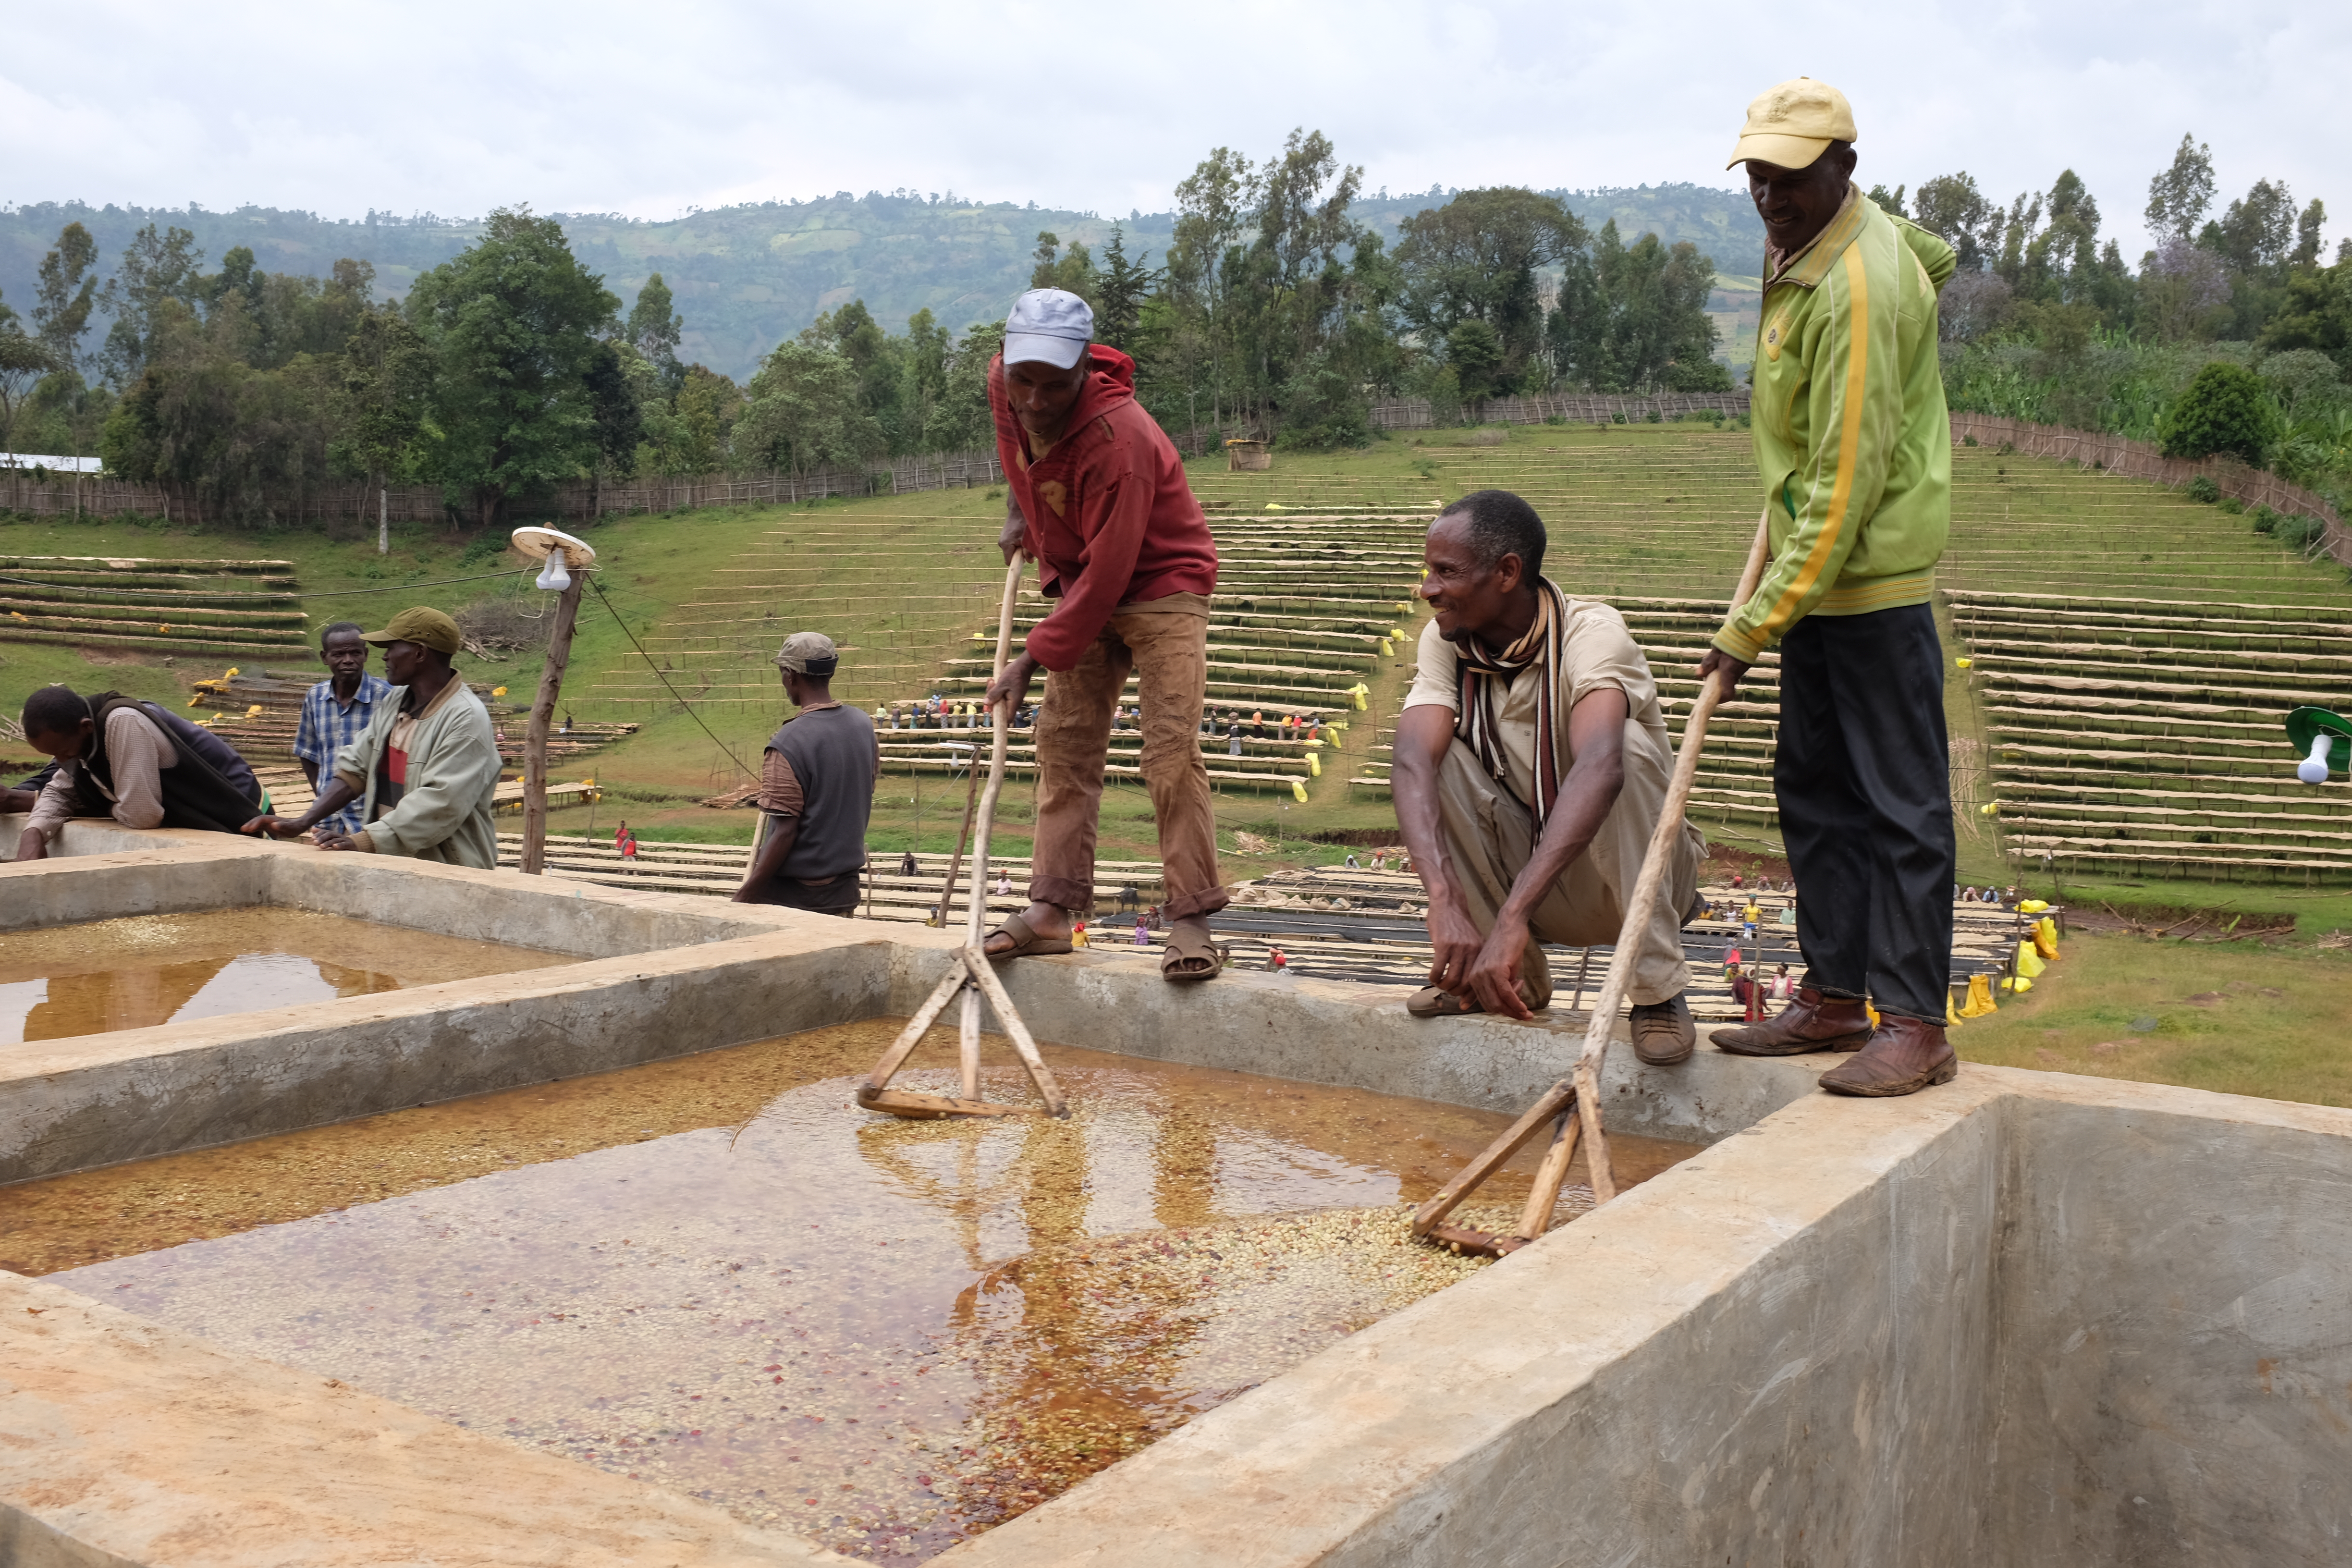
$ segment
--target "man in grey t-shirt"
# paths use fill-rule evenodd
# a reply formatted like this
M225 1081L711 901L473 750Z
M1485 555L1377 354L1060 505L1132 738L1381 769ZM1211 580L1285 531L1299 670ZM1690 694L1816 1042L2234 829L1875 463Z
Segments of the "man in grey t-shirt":
M767 903L849 917L858 903L867 828L878 770L878 744L873 721L862 710L835 700L828 686L839 662L836 646L822 633L800 632L789 637L775 658L786 694L801 712L773 734L763 755L759 805L768 815L767 836L733 900Z

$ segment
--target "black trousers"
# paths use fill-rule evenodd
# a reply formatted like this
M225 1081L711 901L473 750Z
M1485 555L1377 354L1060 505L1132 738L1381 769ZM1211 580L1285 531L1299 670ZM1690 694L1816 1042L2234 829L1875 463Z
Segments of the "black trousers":
M1798 936L1813 987L1869 996L1881 1012L1944 1020L1948 990L1956 856L1943 698L1944 658L1930 607L1917 605L1855 616L1807 616L1780 645L1780 710L1774 773L1781 830L1797 887Z

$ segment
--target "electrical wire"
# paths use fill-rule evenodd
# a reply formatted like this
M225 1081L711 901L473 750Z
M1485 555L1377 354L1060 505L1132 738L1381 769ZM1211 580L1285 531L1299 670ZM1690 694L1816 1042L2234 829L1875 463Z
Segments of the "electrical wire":
M742 773L757 777L756 771L749 768L701 718L691 703L669 682L667 675L641 645L619 611L614 606L593 576L585 576L583 580L615 620L632 645L672 697Z
M415 589L530 574L538 568L525 567L509 571L400 584L389 587L286 594L216 595L206 597L226 598L235 596L273 600L289 599L299 600L343 597L409 592ZM142 590L110 589L76 584L62 584L0 574L0 582L49 589L56 592L112 595L116 597L140 597ZM184 607L201 610L211 606L190 605Z

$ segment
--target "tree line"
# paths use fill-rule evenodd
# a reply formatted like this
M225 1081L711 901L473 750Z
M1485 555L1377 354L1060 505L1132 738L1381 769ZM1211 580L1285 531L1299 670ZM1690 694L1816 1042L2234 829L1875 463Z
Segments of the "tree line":
M2072 169L2063 170L2046 191L2021 192L2003 205L1965 172L1928 180L1913 191L1873 186L1870 198L1941 236L1958 252L1959 270L1943 292L1940 321L1944 377L1952 406L2156 441L2170 455L2200 458L2225 451L2327 495L2341 512L2352 480L2352 239L2323 255L2326 206L2316 198L2297 205L2285 182L2262 178L2223 205L2209 147L2189 134L2150 180L2142 216L2154 243L2132 268L2114 237L2103 237L2100 204Z
M68 222L43 262L28 321L0 299L0 445L19 452L99 454L119 476L161 484L197 516L266 520L331 479L442 486L453 513L486 526L559 480L866 465L893 455L973 449L992 437L983 390L1003 323L951 331L923 310L894 333L854 299L774 348L744 384L679 358L684 322L658 273L627 309L572 252L558 222L517 208L494 213L473 246L419 276L402 301L378 300L372 264L346 258L324 279L261 271L249 247L232 247L213 271L187 229L148 222L105 277L88 229ZM1175 241L1161 259L1129 255L1116 228L1099 257L1040 233L1032 284L1068 287L1096 307L1100 340L1134 354L1145 403L1173 428L1279 429L1287 445L1361 444L1376 397L1428 395L1448 419L1496 395L1571 387L1610 391L1728 388L1705 307L1715 265L1691 247L1591 232L1555 197L1522 190L1472 191L1407 220L1395 247L1349 216L1363 181L1321 134L1299 132L1263 163L1218 148L1179 187Z

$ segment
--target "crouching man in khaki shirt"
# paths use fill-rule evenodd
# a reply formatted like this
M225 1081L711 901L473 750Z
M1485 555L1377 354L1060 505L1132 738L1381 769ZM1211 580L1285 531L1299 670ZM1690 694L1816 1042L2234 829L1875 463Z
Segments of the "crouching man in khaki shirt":
M1486 1011L1521 1019L1549 1005L1551 984L1540 942L1580 946L1615 943L1664 799L1674 758L1650 668L1618 612L1605 604L1570 598L1540 573L1547 532L1535 510L1516 495L1490 489L1464 497L1441 514L1425 539L1426 576L1418 591L1437 613L1421 638L1417 677L1397 724L1392 784L1401 830L1428 897L1428 925L1435 954L1429 984L1408 1005L1419 1016ZM1643 931L1631 984L1633 1043L1641 1060L1659 1067L1686 1060L1696 1045L1678 916L1695 904L1703 840L1687 824L1676 840L1664 899Z

